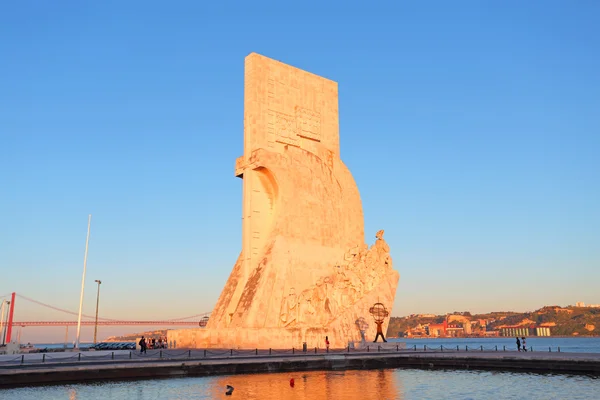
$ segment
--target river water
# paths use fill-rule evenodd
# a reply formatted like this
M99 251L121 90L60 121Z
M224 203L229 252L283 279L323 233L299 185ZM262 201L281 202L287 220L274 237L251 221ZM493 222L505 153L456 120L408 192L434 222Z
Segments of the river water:
M260 399L264 400L297 399L354 399L358 400L381 399L529 399L562 399L598 399L600 395L600 377L546 374L470 371L395 369L381 370L321 371L224 376L93 383L0 390L0 398L14 400L77 400L100 399L123 400L227 399ZM233 396L225 396L226 384L234 387ZM290 378L294 378L294 387L290 387Z
M504 337L498 337L494 338L449 338L431 339L427 338L423 339L389 339L393 341L405 342L408 350L417 346L417 349L422 350L426 345L428 349L440 348L440 346L450 349L455 349L458 345L460 350L465 350L465 347L476 350L483 346L484 350L493 350L497 347L499 351L506 350L516 350L516 338ZM600 337L575 338L569 337L565 338L555 337L528 337L526 341L528 349L532 347L534 351L558 351L559 346L561 352L594 353L600 353Z

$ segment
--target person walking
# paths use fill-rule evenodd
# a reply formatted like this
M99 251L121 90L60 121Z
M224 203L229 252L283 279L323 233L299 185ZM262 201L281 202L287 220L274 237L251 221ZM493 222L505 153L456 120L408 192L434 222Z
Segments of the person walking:
M524 352L527 352L526 342L526 338L524 337L522 337L522 347Z
M520 353L521 350L521 343L519 337L516 337L516 342L517 348Z
M142 353L146 354L146 346L147 346L145 337L143 335L139 342L140 348L140 354L142 354Z

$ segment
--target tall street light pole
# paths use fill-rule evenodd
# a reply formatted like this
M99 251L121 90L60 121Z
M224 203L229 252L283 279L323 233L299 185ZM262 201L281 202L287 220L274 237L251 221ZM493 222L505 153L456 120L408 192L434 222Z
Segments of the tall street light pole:
M7 306L9 302L7 300L3 300L0 309L1 307L0 327L0 336L1 334L3 338L2 341L2 345L6 344L5 343L4 341L6 325L5 324L5 318L6 306Z
M96 312L95 321L94 340L94 346L96 345L97 339L98 316L99 300L100 284L102 283L101 280L96 280L94 281L98 284L97 289L97 297Z
M4 315L3 317L4 327L3 332L2 345L4 346L6 343L6 339L8 324L8 322L9 315L6 316L7 320L7 321L4 321ZM10 301L6 301L6 302L7 307L11 303Z
M84 293L84 289L86 272L86 268L88 249L89 238L90 234L91 214L89 214L88 219L88 227L87 231L86 244L84 258L83 272L81 289L79 310L78 319L76 340L74 348L78 349L80 342L80 331L81 325L82 309Z

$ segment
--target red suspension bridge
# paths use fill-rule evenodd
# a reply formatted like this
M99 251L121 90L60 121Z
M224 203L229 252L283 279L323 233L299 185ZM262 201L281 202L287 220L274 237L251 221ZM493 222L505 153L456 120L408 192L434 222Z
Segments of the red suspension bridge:
M40 306L67 314L78 316L77 312L72 311L50 305L17 293L0 296L0 299L10 297L9 307L6 324L4 318L4 313L1 321L3 326L6 325L6 343L11 341L12 327L26 327L77 326L77 320L29 321L14 321L14 314L16 298L36 304ZM112 326L205 326L210 312L190 316L172 319L160 320L122 320L103 317L98 317L97 325ZM92 326L96 325L95 316L82 314L82 318L88 318L81 321L81 326ZM5 311L3 303L3 312Z

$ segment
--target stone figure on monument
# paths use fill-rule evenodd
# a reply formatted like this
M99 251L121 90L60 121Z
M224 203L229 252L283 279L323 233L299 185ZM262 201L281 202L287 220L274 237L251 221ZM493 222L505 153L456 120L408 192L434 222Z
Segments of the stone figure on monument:
M295 290L292 286L288 295L284 300L282 305L281 316L281 320L284 326L290 325L292 323L296 321L297 317L297 298L295 292Z

